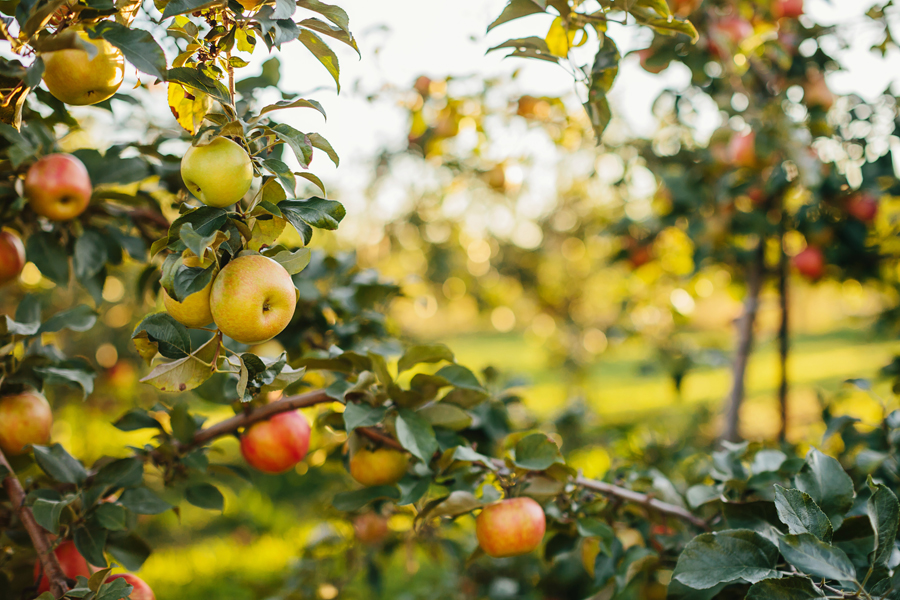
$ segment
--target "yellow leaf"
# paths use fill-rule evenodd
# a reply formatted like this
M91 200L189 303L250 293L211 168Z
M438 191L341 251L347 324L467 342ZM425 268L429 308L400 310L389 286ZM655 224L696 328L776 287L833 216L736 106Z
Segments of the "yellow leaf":
M558 16L553 22L545 38L548 47L552 55L565 58L568 54L570 40L562 18Z
M187 93L183 86L176 83L168 83L168 100L170 108L178 123L190 133L195 134L204 118L211 108L211 99L205 95L194 96Z
M263 220L257 219L252 228L252 237L248 245L249 249L258 251L264 246L272 246L284 230L287 223L285 219L278 217Z
M236 32L236 44L239 51L252 53L255 46L256 37L253 34L239 27Z

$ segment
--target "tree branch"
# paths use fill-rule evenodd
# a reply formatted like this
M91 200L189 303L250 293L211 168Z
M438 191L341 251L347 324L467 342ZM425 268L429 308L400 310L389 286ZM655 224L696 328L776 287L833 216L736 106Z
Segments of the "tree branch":
M50 591L55 597L60 598L68 591L68 584L59 562L52 549L51 543L44 530L36 521L31 510L25 503L26 497L25 492L1 449L0 452L0 467L5 468L9 473L3 481L3 486L11 500L13 507L26 530L38 554L42 569L50 584Z

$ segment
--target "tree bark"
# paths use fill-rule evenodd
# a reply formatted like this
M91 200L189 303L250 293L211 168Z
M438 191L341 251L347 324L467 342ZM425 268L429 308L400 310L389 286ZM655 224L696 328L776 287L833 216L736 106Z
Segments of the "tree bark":
M759 299L764 277L764 240L761 240L753 261L750 266L747 281L747 293L744 304L744 310L738 325L738 343L733 365L733 382L727 409L725 426L722 436L723 440L735 442L740 440L739 428L740 416L740 409L744 399L745 391L745 378L747 365L751 354L754 338L754 327L759 305Z

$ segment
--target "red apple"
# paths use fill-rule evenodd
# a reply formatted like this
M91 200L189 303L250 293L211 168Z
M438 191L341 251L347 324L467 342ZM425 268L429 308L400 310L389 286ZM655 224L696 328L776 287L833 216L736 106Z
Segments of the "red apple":
M66 541L59 545L54 552L59 562L65 576L69 579L74 579L78 576L82 576L88 578L92 575L93 570L81 554L76 549L74 542L70 541ZM38 596L43 593L49 591L49 581L45 574L41 575L43 570L40 561L37 561L34 568L34 577L35 581L41 576L37 591Z
M846 206L848 213L857 219L865 223L871 223L877 214L878 210L878 200L873 196L867 193L858 193L849 198Z
M752 167L756 165L757 159L755 145L755 133L752 131L734 133L729 143L727 151L729 163L734 166L747 167Z
M771 7L772 15L776 18L796 18L804 14L803 0L774 0Z
M824 76L818 69L807 69L807 74L806 81L803 86L804 92L804 102L809 107L819 107L827 111L834 105L835 97L828 86Z
M662 64L648 64L648 61L654 56L655 52L650 48L644 49L636 52L640 59L640 66L646 71L653 74L657 74L663 72L669 65L668 61Z
M747 194L750 199L755 206L759 206L765 204L768 198L765 193L760 187L754 187L748 190Z
M15 233L5 230L0 230L0 286L4 285L18 277L25 265L25 251L21 240Z
M794 266L800 274L813 282L819 279L825 274L825 259L822 250L814 246L809 246L793 257L792 261Z
M130 574L113 574L107 579L107 583L119 578L123 579L134 588L129 597L130 600L155 600L155 596L149 585L137 576Z
M36 213L53 221L67 221L79 216L88 206L92 192L92 187L87 170L82 162L71 154L50 154L40 159L29 168L25 178L24 191L30 205Z
M5 453L12 455L20 454L24 452L27 446L34 444L44 444L50 440L51 430L53 419L50 405L42 395L34 391L25 392L0 398L0 448Z
M687 17L698 9L704 0L669 0L673 11L678 17Z
M533 499L526 497L518 497L487 505L476 519L476 535L480 546L487 555L496 558L513 557L531 552L541 544L546 528L546 519L542 507Z
M299 463L307 455L310 439L310 426L304 415L297 410L278 414L265 421L256 423L247 428L241 436L240 446L243 457L251 466L261 471L274 474L284 472Z
M650 247L646 245L640 245L629 250L628 260L631 265L635 269L651 261L653 257Z
M754 32L752 24L745 19L737 16L726 16L721 19L710 27L709 49L716 57L723 58L731 54L730 49L733 49L746 39L752 36Z
M358 540L363 543L369 545L376 545L383 541L389 533L387 519L381 515L373 512L367 512L355 517L353 524L355 533Z

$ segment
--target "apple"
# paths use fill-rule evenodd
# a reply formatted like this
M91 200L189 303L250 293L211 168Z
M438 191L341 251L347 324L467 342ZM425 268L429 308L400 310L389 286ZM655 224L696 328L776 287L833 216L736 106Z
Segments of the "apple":
M723 58L730 55L729 48L737 47L742 42L753 35L754 29L751 23L741 17L735 16L725 16L710 27L710 31L709 48L712 54L719 58Z
M0 398L0 448L4 453L15 455L23 453L26 447L33 444L44 444L50 440L51 430L53 419L51 408L46 399L38 392L29 390L19 394L7 396Z
M232 205L239 201L251 187L253 176L252 160L242 146L231 140L223 137L217 137L209 144L202 146L191 146L181 160L181 173L183 181L190 192L208 206L224 208Z
M487 555L496 558L502 558L516 556L531 552L541 544L546 528L546 521L543 509L534 499L526 497L519 497L500 501L486 506L476 519L476 535L480 546Z
M825 272L825 259L822 250L814 246L809 246L793 257L792 261L794 266L800 274L810 280L815 281L821 278Z
M25 250L21 240L13 231L0 230L0 286L4 285L17 278L24 267L25 263Z
M372 451L365 448L360 448L353 453L349 461L350 474L355 480L365 486L393 485L402 479L406 472L409 460L406 454L398 450L387 448L379 448Z
M698 9L704 0L671 0L672 11L679 17L687 17Z
M210 307L214 322L223 333L238 342L251 345L265 342L277 335L289 324L296 308L297 294L290 274L276 261L261 255L246 255L234 259L225 266L214 280L210 296Z
M286 471L302 461L308 452L310 441L310 425L304 415L298 411L291 411L278 414L265 421L253 424L244 431L240 439L241 453L249 465L263 472L274 474Z
M56 548L54 553L60 565L65 576L69 579L74 579L78 576L82 576L87 578L91 577L93 570L84 558L78 551L73 541L65 541ZM50 587L48 578L43 573L42 565L39 560L35 563L34 572L34 578L37 582L38 577L41 576L37 591L38 595L48 591Z
M777 19L780 18L796 18L804 14L803 0L774 0L771 8L773 16Z
M186 297L181 303L174 299L163 289L163 299L166 310L175 320L187 327L196 328L205 326L213 322L210 306L210 295L214 278L209 283L199 291ZM197 256L191 256L183 260L185 267L199 267L203 265Z
M84 41L97 47L97 54L92 59L84 49L66 49L42 53L44 67L43 80L51 94L64 103L78 106L95 104L113 96L122 83L124 76L124 59L122 53L104 39L91 40L85 32L80 30L76 34Z
M756 165L757 161L755 145L755 132L750 131L738 132L733 135L728 145L727 151L729 163L734 166L745 167L752 167Z
M581 558L583 566L591 578L594 579L595 571L596 559L600 552L600 542L599 538L593 537L583 539L581 546Z
M108 577L106 583L109 583L116 579L123 579L134 588L128 598L131 600L156 600L153 592L149 585L137 576L130 574L113 574Z
M835 97L829 88L823 74L817 69L812 68L807 70L806 82L803 84L805 104L809 107L819 107L827 111L832 107L835 101Z
M382 542L389 534L389 529L387 519L381 515L374 512L367 512L357 516L354 520L353 525L356 537L361 542L368 545L376 545Z
M37 214L53 221L65 221L73 219L83 213L89 204L92 192L92 186L87 169L79 159L70 154L57 153L44 156L33 164L26 173L24 185L24 193L31 207Z
M640 59L640 66L646 71L653 74L658 74L665 70L669 65L668 61L662 64L650 64L647 62L651 60L655 53L651 48L645 48L636 52Z
M878 210L878 200L873 196L867 193L858 193L849 198L847 205L847 209L848 213L857 219L865 223L871 223L876 217Z
M414 88L421 96L426 97L429 95L430 85L432 81L429 77L423 75L417 78L414 84Z
M759 187L753 187L748 190L747 194L754 206L759 206L764 205L768 199L768 198L764 191Z

